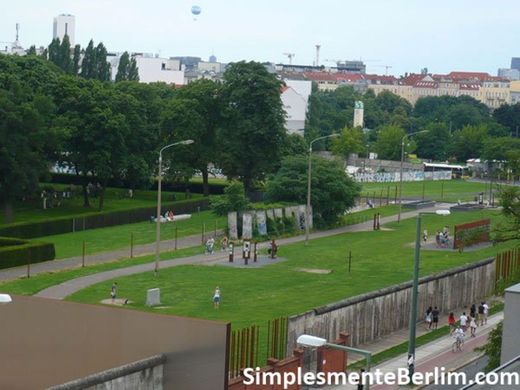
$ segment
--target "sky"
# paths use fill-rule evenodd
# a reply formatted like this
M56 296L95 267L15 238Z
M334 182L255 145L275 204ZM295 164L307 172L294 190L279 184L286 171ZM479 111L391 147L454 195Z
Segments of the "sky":
M520 1L516 0L407 0L169 0L0 0L0 41L13 41L15 36L15 24L20 22L20 41L23 47L48 45L52 38L53 17L64 12L76 17L76 42L85 47L91 38L97 43L101 40L109 51L122 51L159 53L162 57L195 55L207 60L212 53L222 62L249 60L289 63L284 53L295 53L293 64L312 65L315 59L315 44L321 44L320 64L332 66L336 60L365 60L368 73L385 74L388 65L388 74L400 75L406 72L418 72L425 67L432 73L447 73L453 70L482 71L495 75L498 68L509 68L511 57L520 57ZM190 12L193 5L201 6L202 13L195 18Z

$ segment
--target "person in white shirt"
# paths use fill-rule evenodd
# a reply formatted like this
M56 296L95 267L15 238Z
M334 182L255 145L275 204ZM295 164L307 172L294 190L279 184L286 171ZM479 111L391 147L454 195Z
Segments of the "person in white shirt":
M468 317L467 317L465 312L463 312L459 319L460 323L460 326L463 332L465 333L466 329L467 329L467 325Z
M214 293L213 300L214 304L214 308L218 309L220 304L221 296L220 288L217 286Z
M471 317L470 324L470 333L471 337L476 337L476 333L477 325L475 318Z
M484 319L483 317L484 321L484 324L487 324L487 319L488 315L489 307L485 301L483 304L484 312Z

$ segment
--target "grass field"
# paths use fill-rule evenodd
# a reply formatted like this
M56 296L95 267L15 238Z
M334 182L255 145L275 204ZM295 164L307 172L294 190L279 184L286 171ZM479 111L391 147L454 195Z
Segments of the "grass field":
M58 235L48 236L41 239L47 242L55 243L56 255L57 259L81 255L83 242L85 241L87 254L91 254L95 253L123 248L130 247L131 235L133 234L134 245L150 243L155 241L156 229L156 224L148 222L136 223L83 231ZM203 211L198 213L194 213L190 219L180 221L173 223L165 223L161 224L161 240L175 239L175 230L177 227L177 237L182 237L199 234L202 236L203 224L205 224L206 234L214 232L215 226L219 229L227 227L227 219L216 215L210 211Z
M90 198L91 208L84 208L81 187L75 185L75 196L70 199L63 199L59 207L43 209L41 198L25 202L16 202L14 209L14 222L33 222L47 220L62 217L91 214L97 214L98 198ZM107 188L106 191L103 211L108 211L123 210L144 207L154 207L157 203L157 191L139 190L135 191L133 198L129 198L127 189L116 188ZM162 198L163 202L172 202L174 194L176 200L184 200L186 194L162 191ZM69 186L61 184L52 184L52 187L57 190L62 190ZM4 224L4 215L0 212L0 225ZM192 198L202 197L200 194L192 194ZM42 186L47 186L47 184L42 184Z
M135 302L132 307L142 310L153 310L144 307L145 291L150 288L160 287L164 305L170 307L161 309L163 313L230 321L235 329L254 324L264 325L268 319L299 313L314 307L412 279L413 243L415 235L415 220L405 220L400 224L392 223L385 226L393 230L344 234L310 241L308 248L301 243L284 246L279 249L279 256L289 260L259 269L232 269L222 266L182 266L163 270L157 279L148 273L117 279L121 295ZM513 242L483 249L479 251L465 253L422 250L421 274L426 275L492 256L497 252L513 246ZM455 213L448 217L430 216L424 217L424 228L433 231L444 226L489 217L496 221L499 217L496 212ZM112 281L107 281L83 290L73 295L68 299L81 302L97 303L107 295ZM212 292L217 284L222 289L222 307L218 310L214 310L211 303ZM330 269L332 273L324 275L296 271L298 267ZM347 273L347 254L350 249L353 255L351 275Z
M64 282L72 279L97 273L151 262L155 260L155 255L149 255L132 258L128 258L96 265L87 265L82 268L80 267L72 269L55 272L43 273L27 278L21 278L16 280L0 283L0 291L11 294L28 295L33 295L44 289ZM168 260L196 255L201 253L201 247L195 247L182 249L175 251L161 252L161 260Z
M403 182L402 194L403 198L422 198L424 186L424 195L426 199L449 202L466 201L472 201L478 193L484 192L487 200L489 191L489 183L472 182L460 180L448 180L446 181ZM397 190L397 199L399 196L399 183L363 183L362 192L363 196L375 197L378 200L380 196L385 200L389 196L390 200L394 200L396 196L396 188Z

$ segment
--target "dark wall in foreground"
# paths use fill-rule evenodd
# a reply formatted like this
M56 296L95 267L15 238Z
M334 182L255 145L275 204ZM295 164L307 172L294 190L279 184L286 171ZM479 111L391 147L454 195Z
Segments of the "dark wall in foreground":
M33 297L13 296L13 303L0 306L1 329L0 334L0 389L40 389L78 379L88 375L160 354L167 356L164 366L164 389L206 390L224 390L227 384L226 350L229 325L224 323L141 312L124 309L59 301Z

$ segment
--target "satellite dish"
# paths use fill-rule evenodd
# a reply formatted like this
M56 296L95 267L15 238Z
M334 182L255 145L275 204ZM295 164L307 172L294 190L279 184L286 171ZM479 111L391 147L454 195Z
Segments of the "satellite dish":
M200 14L201 12L201 7L197 5L193 5L195 6L192 6L191 11L194 16L196 16Z

